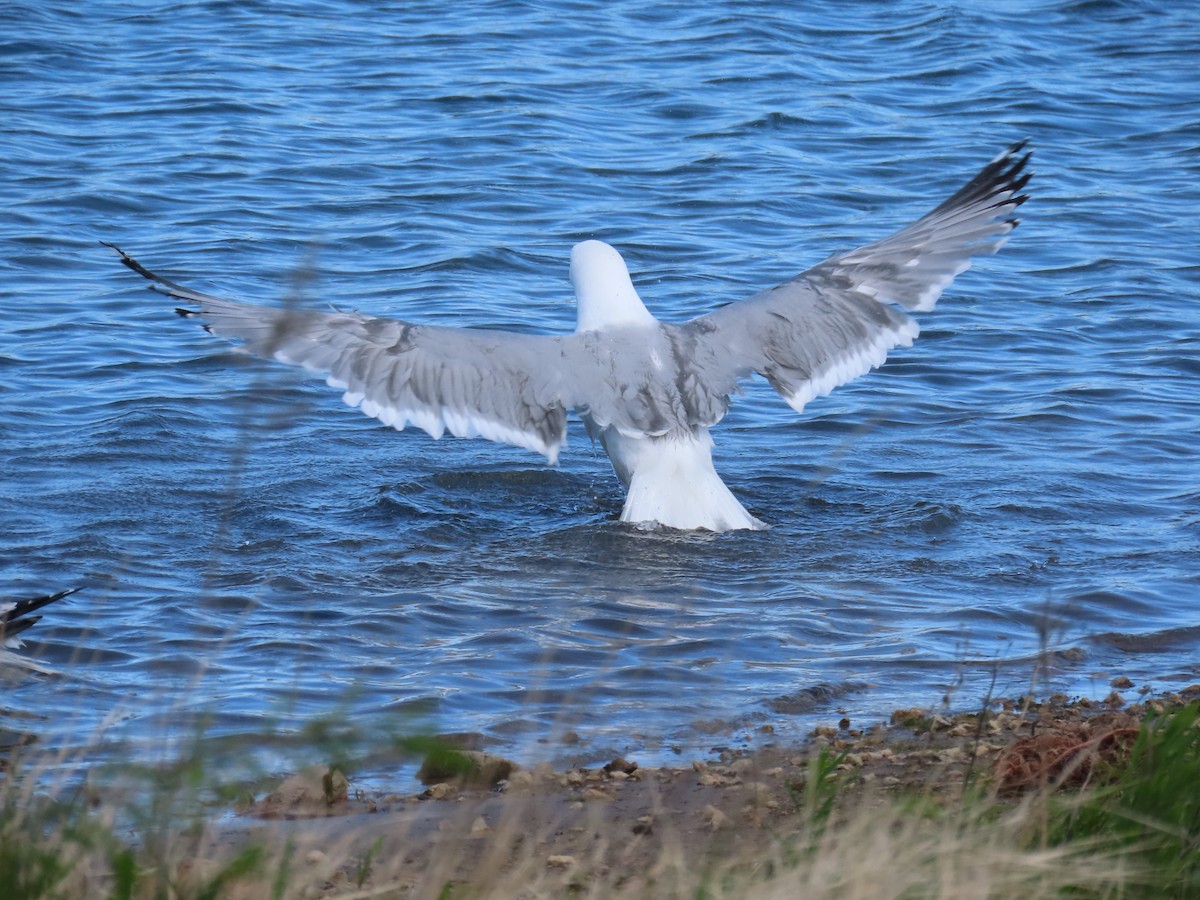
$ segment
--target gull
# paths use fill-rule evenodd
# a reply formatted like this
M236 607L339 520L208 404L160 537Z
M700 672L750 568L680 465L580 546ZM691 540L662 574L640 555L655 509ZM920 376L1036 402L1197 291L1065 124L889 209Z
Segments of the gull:
M31 616L30 614L49 604L75 593L81 588L72 588L54 594L12 601L0 601L0 649L0 663L8 663L52 675L52 671L8 651L21 648L25 645L19 635L41 620L42 616Z
M643 526L716 531L768 528L744 508L713 469L711 430L725 415L741 381L757 372L798 413L811 401L881 365L894 346L910 346L920 329L909 313L931 311L942 292L978 255L996 253L1018 222L1014 215L1029 177L1024 140L999 154L953 195L912 224L881 240L828 258L789 281L680 324L658 321L639 297L620 252L599 240L584 240L571 250L570 277L577 303L577 326L571 334L543 335L427 325L351 312L318 312L235 302L192 290L153 273L111 243L124 265L151 282L150 287L190 306L176 310L182 317L201 317L208 332L242 343L242 350L326 375L327 384L345 391L342 400L400 431L410 423L433 436L479 437L537 451L554 465L565 441L568 411L574 411L607 454L627 493L620 520Z

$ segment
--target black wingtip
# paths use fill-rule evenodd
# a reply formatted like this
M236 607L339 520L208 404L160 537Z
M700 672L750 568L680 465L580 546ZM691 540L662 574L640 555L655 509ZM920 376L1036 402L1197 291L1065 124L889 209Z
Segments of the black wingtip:
M180 307L175 307L174 312L182 318L189 319L202 318L203 314L199 312ZM207 323L201 323L203 329L208 333L212 334L212 326Z
M125 266L138 273L148 277L148 273L143 270L138 263L117 245L111 242L101 240L100 244L108 248L114 252Z
M169 279L150 271L127 253L112 243L101 240L101 244L111 249L118 254L120 260L125 266L150 282L149 288L174 297L173 292L184 292L182 299L186 299L187 290Z
M0 615L0 635L7 633L10 637L13 632L13 628L19 621L29 621L26 617L31 613L51 603L55 602L79 591L82 587L75 587L52 594L30 598L14 602L11 609Z
M1000 209L1014 208L1027 200L1029 195L1018 195L1028 183L1033 173L1027 168L1033 152L1028 146L1028 139L1023 139L1014 143L990 161L961 189L941 204L934 212L941 212L970 204L985 202L1000 195L1005 195L993 204L993 208Z
M0 622L0 646L28 630L41 620L42 616L32 616L10 621Z

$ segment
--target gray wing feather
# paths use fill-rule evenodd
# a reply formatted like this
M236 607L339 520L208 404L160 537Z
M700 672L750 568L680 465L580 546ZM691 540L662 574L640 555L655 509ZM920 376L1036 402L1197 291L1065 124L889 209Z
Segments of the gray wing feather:
M664 435L683 428L713 425L723 417L740 378L757 371L798 411L811 399L882 364L892 346L912 343L918 326L902 309L928 310L953 277L968 267L973 254L994 252L1017 223L1010 214L1026 198L1017 195L1028 179L1018 144L995 159L959 192L914 224L881 241L829 259L787 283L684 324L549 336L427 326L351 313L325 313L242 304L194 291L152 273L111 244L126 266L151 281L155 289L200 308L179 313L203 318L209 331L245 342L245 350L326 374L329 384L344 390L344 401L400 430L411 423L438 438L446 431L462 437L478 436L538 451L554 462L565 439L566 410L578 409L593 432L611 426L628 435Z
M199 308L177 310L182 316L203 318L206 329L220 336L242 341L244 351L325 374L330 385L342 389L345 402L399 430L411 423L437 438L447 431L459 437L480 437L542 452L553 464L566 438L567 409L578 409L591 429L613 426L627 435L660 435L691 426L691 418L673 377L664 377L660 364L672 356L666 328L631 327L556 336L528 335L500 331L419 325L387 318L261 306L232 301L195 291L153 273L110 243L126 266L151 281L152 288Z
M971 256L996 252L1018 222L1012 214L1027 197L1019 194L1031 175L1025 169L1029 156L1022 141L1000 154L959 191L915 223L882 240L830 258L784 284L679 326L703 365L697 373L714 411L720 408L719 398L736 389L736 381L753 371L763 375L797 412L812 400L882 364L891 348L912 343L920 328L903 310L931 310L944 288L971 264Z
M203 318L206 328L219 336L243 341L245 351L325 374L330 385L344 390L344 401L400 431L410 423L437 438L447 431L459 437L481 437L537 451L554 463L566 435L566 409L574 404L581 388L569 389L564 362L568 337L529 335L497 331L417 325L393 319L260 306L230 301L191 290L152 273L114 246L125 265L152 281L152 286L171 297L196 305L199 310L179 309L180 315Z

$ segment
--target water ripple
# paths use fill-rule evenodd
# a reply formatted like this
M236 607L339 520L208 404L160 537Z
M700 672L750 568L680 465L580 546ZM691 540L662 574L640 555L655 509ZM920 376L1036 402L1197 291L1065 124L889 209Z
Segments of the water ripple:
M1196 147L1193 26L1183 6L1051 0L961 10L918 0L847 14L843 4L710 4L686 9L630 3L371 7L335 0L150 6L129 0L95 14L63 4L0 8L0 80L8 116L0 144L0 304L0 429L7 594L88 585L37 626L28 651L66 674L10 687L6 705L43 714L46 743L77 746L102 733L112 754L139 752L203 715L218 736L300 729L315 716L473 732L536 757L553 728L574 727L596 751L698 747L768 722L782 735L847 710L859 722L897 707L1027 688L1035 673L1053 688L1087 692L1116 670L1153 685L1195 673L1200 522L1193 440L1200 427ZM751 384L718 435L717 465L771 532L726 536L641 533L615 522L621 496L607 463L576 424L559 470L512 449L392 432L339 405L323 384L234 355L128 279L97 240L114 240L179 281L256 300L359 309L422 320L539 332L573 327L566 263L571 242L596 236L620 245L652 310L678 321L784 280L827 254L878 237L926 209L1005 143L1025 136L1038 147L1034 197L1010 245L957 281L913 348L796 417L766 387Z

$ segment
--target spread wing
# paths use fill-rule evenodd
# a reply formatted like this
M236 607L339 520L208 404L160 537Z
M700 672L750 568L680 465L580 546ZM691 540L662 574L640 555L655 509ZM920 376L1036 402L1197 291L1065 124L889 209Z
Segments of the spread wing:
M437 438L447 431L459 437L481 437L541 452L553 464L566 437L567 410L576 409L595 427L613 426L630 435L661 435L691 424L674 382L657 370L653 360L669 354L662 329L629 329L553 336L423 325L347 312L328 313L241 303L194 291L150 271L120 249L108 244L128 267L152 282L151 287L196 308L176 310L185 317L200 317L209 331L226 338L242 341L245 351L323 373L329 384L343 390L345 402L399 430L411 423Z
M763 374L794 409L881 364L893 345L912 343L918 326L902 309L929 310L950 281L969 266L972 255L994 252L1017 223L1011 214L1026 197L1017 195L1028 179L1019 143L995 159L958 193L917 222L886 239L826 260L788 283L679 326L665 325L553 336L431 326L346 312L326 313L240 303L197 292L157 275L109 243L126 266L152 282L151 287L196 308L178 310L182 316L202 318L210 332L243 342L247 351L325 374L329 384L344 390L343 400L399 430L411 423L437 438L447 431L461 437L481 437L535 450L555 462L566 435L567 409L580 410L593 430L611 425L626 435L646 436L713 424L724 415L738 380L753 371Z
M72 588L54 594L13 601L0 601L0 647L15 649L22 646L20 634L41 620L41 616L31 616L30 614L49 604L75 593L80 588Z
M206 329L222 337L244 341L244 350L326 375L328 384L344 390L344 401L400 431L410 422L437 439L447 431L459 437L481 437L537 451L554 463L566 435L567 409L575 403L568 395L565 337L422 325L348 312L327 313L240 303L194 291L151 272L111 243L125 265L152 282L152 288L197 308L176 310L183 316L203 318Z
M1029 155L1020 141L995 158L958 192L913 224L884 239L828 259L786 283L679 326L679 340L685 342L697 363L694 376L715 410L735 387L738 380L753 371L763 375L780 395L798 412L810 401L882 364L890 348L910 345L920 330L905 311L929 311L953 278L970 267L973 255L995 253L1018 222L1013 213L1028 197L1020 194L1031 175L1025 170Z

